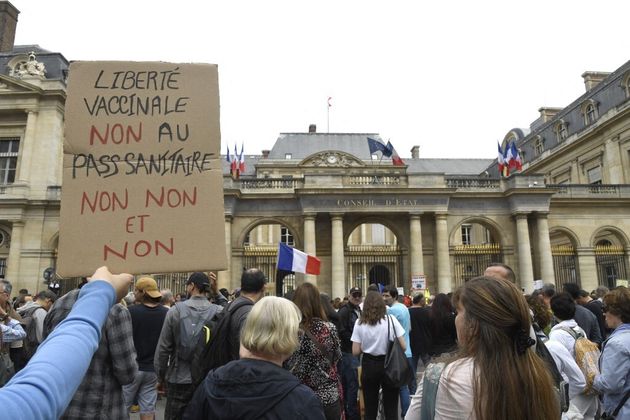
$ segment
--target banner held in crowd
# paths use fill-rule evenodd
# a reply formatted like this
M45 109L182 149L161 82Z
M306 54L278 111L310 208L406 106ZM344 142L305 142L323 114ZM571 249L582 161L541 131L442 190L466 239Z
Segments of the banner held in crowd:
M60 224L58 272L65 277L89 275L98 266L107 265L112 272L151 273L221 270L227 267L225 251L217 252L216 239L225 236L222 174L220 156L218 66L207 64L178 64L159 62L74 62L70 65L66 107L63 178Z

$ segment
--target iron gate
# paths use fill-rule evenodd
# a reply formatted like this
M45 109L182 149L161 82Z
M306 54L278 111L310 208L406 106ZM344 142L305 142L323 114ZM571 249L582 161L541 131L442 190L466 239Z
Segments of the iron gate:
M562 290L562 285L566 283L575 283L579 285L581 284L579 270L578 260L575 248L571 245L559 245L551 247L553 262L555 280L556 290Z
M380 283L384 285L402 286L408 289L411 284L403 284L402 277L402 253L400 249L397 245L349 245L345 251L346 273L345 289L346 291L353 287L359 287L365 292L369 284L374 283Z
M455 246L453 251L454 261L454 288L456 288L473 278L482 275L490 263L495 262L503 262L503 256L499 244L490 243L492 244L481 244L459 245Z
M595 248L595 253L598 278L599 284L612 288L616 287L616 279L628 279L627 257L622 246L610 245L597 245Z

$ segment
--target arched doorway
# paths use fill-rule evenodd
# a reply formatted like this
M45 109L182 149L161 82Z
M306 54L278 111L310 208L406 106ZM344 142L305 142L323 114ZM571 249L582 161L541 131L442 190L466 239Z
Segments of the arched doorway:
M346 278L345 291L353 287L360 287L363 291L367 290L368 285L372 283L379 283L385 285L401 285L402 253L398 245L398 240L395 234L385 225L378 223L363 223L356 227L349 236L345 250L346 272Z
M557 229L550 232L551 249L554 268L554 273L556 290L561 290L564 283L572 283L581 284L579 267L575 241L569 234L561 229Z
M384 286L388 286L391 282L391 278L389 269L385 266L380 264L376 264L370 268L368 278L369 276L369 284L380 284Z

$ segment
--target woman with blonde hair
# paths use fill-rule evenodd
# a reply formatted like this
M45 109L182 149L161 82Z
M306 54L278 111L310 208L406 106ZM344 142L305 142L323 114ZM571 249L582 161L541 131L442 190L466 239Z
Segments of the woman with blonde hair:
M269 296L263 298L254 305L246 320L240 335L240 358L209 372L204 381L199 385L183 419L324 419L323 407L317 395L288 371L282 368L282 364L299 346L298 333L301 317L299 309L289 300L278 297Z
M458 355L439 372L438 364L429 366L412 402L405 419L418 419L427 416L437 419L465 419L492 420L496 419L527 420L531 419L556 420L560 417L560 409L552 378L544 362L536 353L532 345L536 343L529 335L531 322L528 306L520 291L510 281L487 277L477 277L466 283L454 293L453 298L457 311L456 325L459 348Z
M341 358L340 343L336 328L332 323L328 322L318 289L315 285L305 282L296 289L293 297L293 301L302 313L302 320L300 326L300 343L297 349L290 358L286 361L285 366L304 384L313 390L318 396L322 402L327 420L337 420L341 419L340 381L337 369L337 363Z
M398 339L403 351L407 348L404 336L405 331L397 319L391 315L387 315L385 303L380 293L373 291L369 291L365 298L361 315L356 322L351 338L353 355L357 356L363 353L361 379L362 389L365 406L365 420L371 420L376 419L378 413L379 389L383 390L383 406L386 420L393 420L398 418L398 400L400 388L391 387L385 381L385 373L384 364L389 342Z

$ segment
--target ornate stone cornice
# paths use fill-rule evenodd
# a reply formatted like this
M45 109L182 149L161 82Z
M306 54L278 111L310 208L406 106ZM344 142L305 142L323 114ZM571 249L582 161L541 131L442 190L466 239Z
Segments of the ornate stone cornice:
M324 151L312 155L304 159L300 164L300 166L320 167L340 167L344 168L351 167L357 167L366 166L363 162L352 155L343 152L335 151Z

